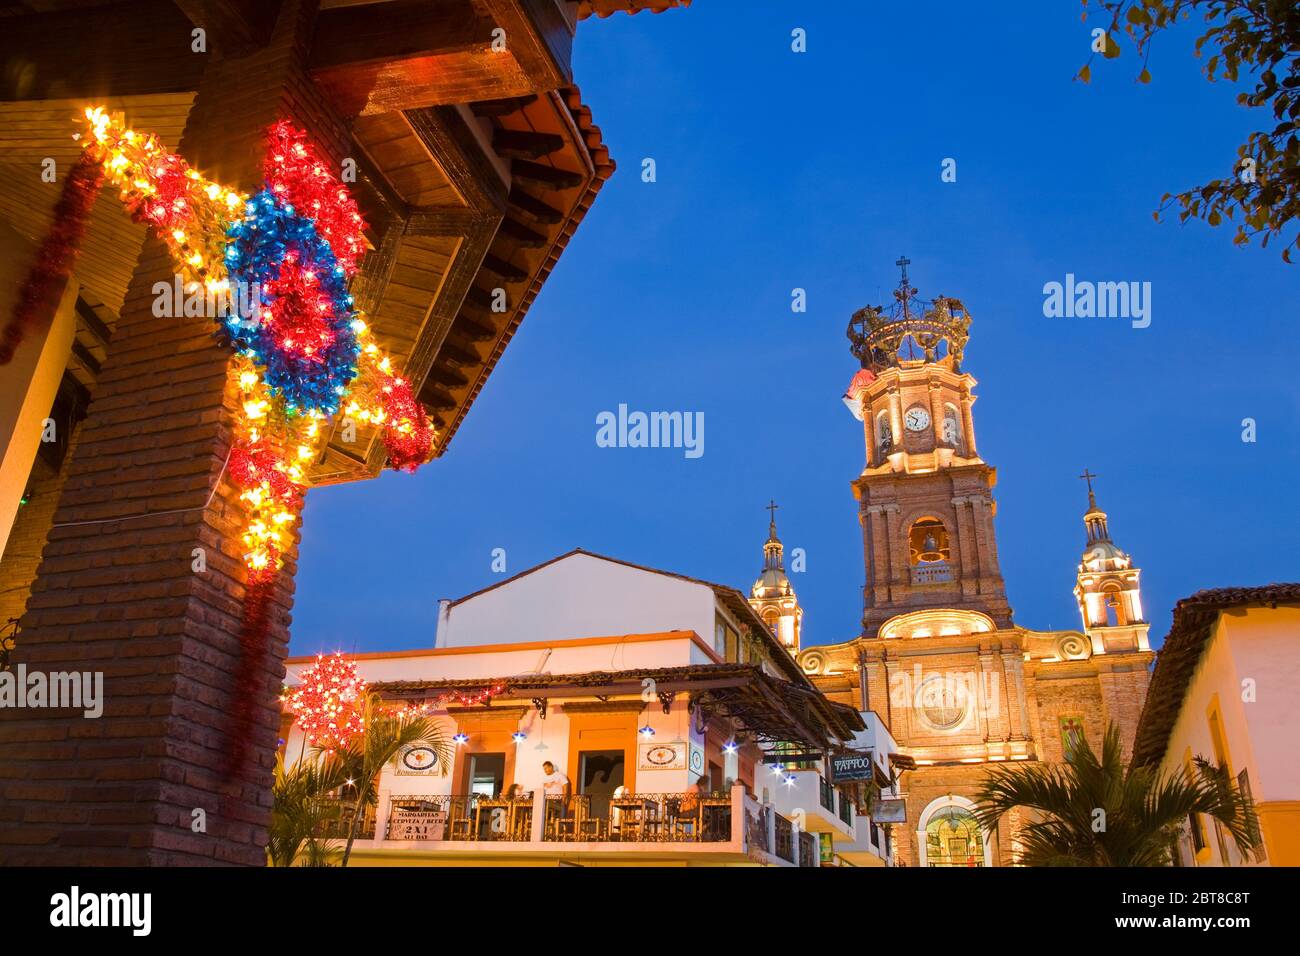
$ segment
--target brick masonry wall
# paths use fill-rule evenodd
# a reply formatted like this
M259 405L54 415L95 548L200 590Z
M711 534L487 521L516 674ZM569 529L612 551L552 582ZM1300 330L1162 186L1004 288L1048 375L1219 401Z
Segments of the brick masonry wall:
M953 759L971 751L957 751L1014 736L1013 706L1018 708L1022 700L1009 676L1023 656L1023 632L997 632L974 642L953 638L923 638L855 641L816 648L830 674L814 675L814 682L833 699L859 708L860 696L856 666L860 650L866 654L870 707L883 718L906 753L922 747L928 759ZM1150 652L1099 655L1082 661L1052 662L1033 661L1023 664L1023 704L1029 723L1022 733L1030 738L1034 759L1059 763L1064 757L1059 725L1060 717L1081 717L1090 745L1099 750L1107 721L1119 723L1127 759L1149 683ZM983 723L967 721L952 733L938 733L915 718L914 706L891 691L888 673L913 675L913 665L920 662L923 674L978 671L982 650L998 677L996 711L988 713ZM943 763L906 772L901 778L909 822L894 831L899 860L907 865L920 865L918 829L927 808L936 799L954 796L973 801L993 763L963 764ZM1030 818L1026 812L1006 815L999 825L993 856L995 865L1011 865L1013 831ZM967 645L943 651L944 644ZM904 684L914 690L914 678Z
M0 711L0 862L8 864L263 864L271 775L279 725L278 691L284 675L296 541L274 596L269 646L254 675L258 701L247 769L239 780L223 775L223 756L228 747L243 595L242 510L222 471L230 447L235 392L228 373L229 352L214 341L209 322L153 316L153 283L171 280L175 269L160 241L149 240L140 256L90 410L71 461L55 520L67 526L51 530L25 616L17 660L32 669L103 671L106 707L98 721L69 712L17 710ZM268 48L235 61L211 54L179 150L209 177L251 190L261 184L261 130L283 114L293 118L337 154L347 138L300 67L314 4L289 1ZM206 573L191 571L195 547L206 551ZM193 832L194 811L206 813L206 832Z

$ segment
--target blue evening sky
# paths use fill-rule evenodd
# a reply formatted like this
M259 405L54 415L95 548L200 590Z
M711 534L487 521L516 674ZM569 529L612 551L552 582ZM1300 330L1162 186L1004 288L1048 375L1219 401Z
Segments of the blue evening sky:
M307 497L292 651L401 649L432 644L437 602L496 582L490 553L503 547L511 574L576 547L748 589L760 570L770 497L786 547L806 549L807 572L791 576L805 610L805 645L850 640L861 628L862 544L850 482L864 464L862 428L839 400L857 366L843 333L854 309L888 300L902 253L923 296L957 295L975 316L964 368L978 378L975 424L980 454L996 468L1000 558L1017 624L1040 629L1079 627L1071 590L1084 539L1084 466L1100 474L1098 493L1116 541L1139 565L1154 642L1168 631L1173 603L1201 588L1300 579L1296 490L1298 394L1294 350L1299 272L1272 249L1233 248L1230 229L1152 220L1160 195L1224 174L1240 141L1267 117L1236 106L1229 86L1206 83L1192 54L1193 28L1162 38L1151 59L1152 84L1137 85L1134 54L1094 66L1091 87L1071 80L1088 55L1089 33L1075 2L857 4L697 0L691 9L583 22L576 42L575 75L620 169L599 196L443 458L416 473L312 491ZM1152 325L1135 330L1126 319L1044 318L1042 286L1070 272L1083 280L1152 282ZM596 415L619 407L705 413L705 455L689 461L680 450L597 448ZM790 52L792 28L807 30L808 53ZM790 311L793 288L807 289L807 313ZM657 183L641 182L642 158L656 160ZM957 160L957 182L940 182L941 162ZM1257 419L1258 442L1241 441L1245 417Z

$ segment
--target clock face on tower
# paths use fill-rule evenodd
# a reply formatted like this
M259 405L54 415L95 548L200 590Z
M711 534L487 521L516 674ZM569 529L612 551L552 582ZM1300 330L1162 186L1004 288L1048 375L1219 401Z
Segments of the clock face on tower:
M929 427L930 423L930 415L923 407L915 406L906 412L904 419L904 425L909 431L918 432L923 431Z

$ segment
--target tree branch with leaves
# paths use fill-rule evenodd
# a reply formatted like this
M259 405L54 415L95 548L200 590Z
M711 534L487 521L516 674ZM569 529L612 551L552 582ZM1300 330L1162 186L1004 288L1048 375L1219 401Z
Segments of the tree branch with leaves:
M1237 159L1228 175L1176 194L1165 194L1154 218L1176 208L1181 223L1196 218L1216 227L1228 220L1236 222L1235 245L1245 245L1256 237L1265 248L1271 240L1282 239L1282 260L1292 264L1294 252L1300 248L1300 6L1293 0L1083 0L1085 23L1092 9L1109 19L1107 27L1097 29L1092 54L1076 78L1090 83L1092 65L1099 52L1105 60L1119 58L1126 37L1142 61L1138 82L1150 83L1149 59L1155 37L1173 25L1200 15L1208 28L1195 42L1196 57L1209 53L1203 67L1207 80L1239 83L1247 75L1247 88L1236 95L1240 106L1270 111L1272 128L1253 132L1237 150Z

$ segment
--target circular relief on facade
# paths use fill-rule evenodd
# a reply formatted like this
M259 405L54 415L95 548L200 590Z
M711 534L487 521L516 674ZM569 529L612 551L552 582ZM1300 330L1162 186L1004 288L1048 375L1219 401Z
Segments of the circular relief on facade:
M1058 641L1057 646L1058 656L1064 660L1077 660L1086 659L1090 654L1090 643L1083 635L1075 633L1063 635Z
M934 675L923 680L917 690L916 708L925 724L936 731L949 731L961 725L965 720L970 708L972 694L959 675Z
M825 667L825 657L820 651L809 651L800 655L800 665L805 674L819 674L823 672Z

